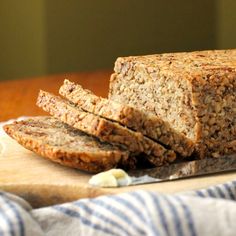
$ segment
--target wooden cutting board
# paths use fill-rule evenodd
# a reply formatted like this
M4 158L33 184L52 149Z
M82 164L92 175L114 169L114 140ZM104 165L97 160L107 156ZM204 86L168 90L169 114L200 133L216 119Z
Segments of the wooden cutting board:
M31 203L33 207L39 207L76 200L80 198L90 198L105 194L112 194L141 189L146 190L158 191L164 193L173 193L203 188L213 185L236 179L236 172L199 177L158 183L133 186L118 188L96 188L88 185L88 181L91 176L90 174L80 171L65 167L59 165L43 158L22 147L12 139L6 135L0 137L0 189L19 195Z

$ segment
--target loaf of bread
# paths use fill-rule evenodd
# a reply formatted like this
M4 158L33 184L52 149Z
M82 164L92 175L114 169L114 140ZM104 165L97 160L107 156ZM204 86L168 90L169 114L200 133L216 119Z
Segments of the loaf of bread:
M194 149L193 142L181 133L176 131L170 127L169 123L165 122L157 116L143 111L127 105L100 97L97 96L87 89L83 89L80 85L74 83L67 80L65 80L59 91L60 94L73 103L77 105L84 110L119 123L133 130L138 131L147 136L165 145L176 152L185 157L191 155Z
M128 57L118 58L115 64L115 73L111 76L110 83L109 99L133 106L138 109L151 112L170 124L173 128L182 133L194 142L196 153L199 158L210 157L218 157L236 152L236 49L232 50L199 51L183 53L172 53L144 56Z
M97 139L82 132L67 125L52 117L43 116L45 117L36 117L6 125L4 127L5 132L23 146L28 149L33 151L38 154L53 161L63 165L91 172L99 172L113 168L129 161L129 152L118 148L105 142L101 142Z
M176 157L175 151L167 149L158 143L144 136L139 132L133 131L116 123L105 119L88 112L83 111L80 107L76 106L68 101L59 97L44 91L40 91L37 101L37 105L45 110L55 117L71 126L96 137L102 141L108 142L114 145L118 145L128 150L134 154L132 155L137 155L143 153L149 156L154 156L156 161L150 161L158 165L163 165L164 163L173 162Z

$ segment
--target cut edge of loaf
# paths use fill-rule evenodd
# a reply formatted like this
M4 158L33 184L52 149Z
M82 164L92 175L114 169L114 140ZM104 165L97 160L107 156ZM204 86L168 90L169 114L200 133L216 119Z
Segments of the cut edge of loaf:
M170 127L169 123L165 122L157 116L135 108L126 104L122 104L116 101L110 100L105 98L99 97L94 94L89 90L83 88L82 86L68 80L64 80L63 84L59 90L59 94L61 95L84 110L93 113L102 117L108 119L115 121L129 128L142 133L144 135L157 141L180 154L185 157L187 157L191 155L194 149L194 143L184 135L176 131Z
M135 107L140 110L145 110L149 112L153 115L160 117L164 122L169 123L171 127L179 133L184 135L189 141L190 139L193 144L197 138L195 134L196 126L196 122L194 114L191 109L191 96L189 84L186 80L180 80L180 82L175 80L171 81L171 86L167 88L166 84L170 80L165 76L158 80L156 85L153 81L149 81L140 83L135 81L137 77L130 77L126 76L124 77L121 75L115 73L111 75L110 84L109 95L109 99L116 101L119 101L125 104ZM139 72L138 77L148 77L146 75L142 76L142 72ZM169 114L169 110L171 108L173 109L173 113ZM181 105L182 101L184 101L184 105L182 108ZM187 93L183 94L184 88ZM177 96L173 96L174 93Z

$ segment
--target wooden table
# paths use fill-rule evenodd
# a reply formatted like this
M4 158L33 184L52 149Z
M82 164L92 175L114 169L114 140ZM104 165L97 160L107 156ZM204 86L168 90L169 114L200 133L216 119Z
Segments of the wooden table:
M96 94L100 96L106 97L108 92L109 83L109 79L112 71L97 71L99 72L83 73L78 73L57 75L34 78L22 79L10 81L4 81L0 82L0 121L4 121L12 118L16 118L20 116L30 116L46 114L39 108L35 105L36 101L37 95L40 89L50 92L57 93L60 86L65 78L78 83L88 89L92 90Z

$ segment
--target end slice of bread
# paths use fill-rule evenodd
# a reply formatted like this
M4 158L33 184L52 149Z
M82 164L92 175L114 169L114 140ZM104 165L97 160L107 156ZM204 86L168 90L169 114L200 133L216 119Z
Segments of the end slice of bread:
M11 124L8 124L3 127L6 133L13 138L20 144L26 148L50 160L61 164L65 166L71 167L86 171L95 173L113 168L122 163L128 163L129 159L129 152L118 148L105 142L101 142L97 139L69 126L53 117L43 116L45 117L35 117L21 121L17 121Z

